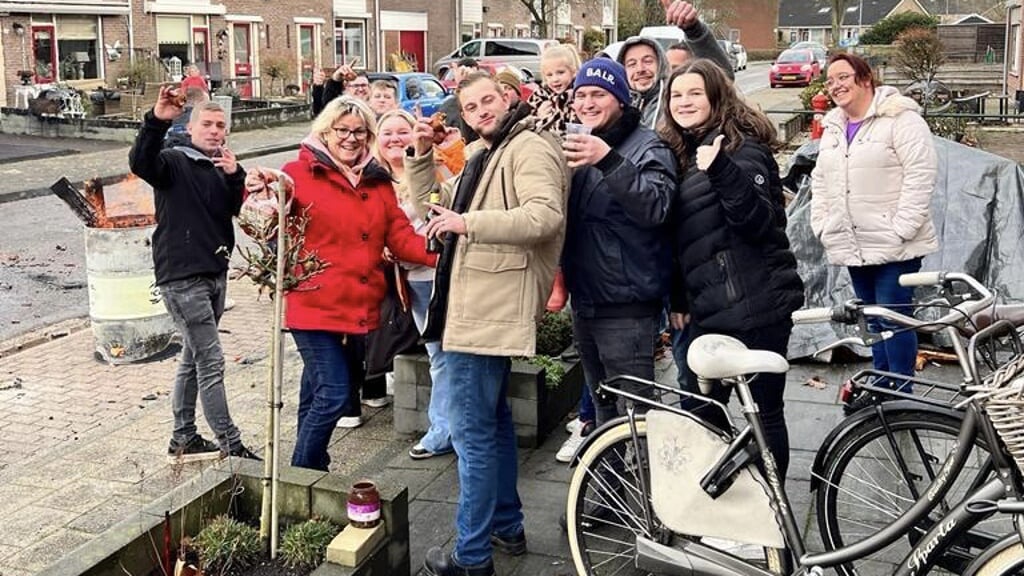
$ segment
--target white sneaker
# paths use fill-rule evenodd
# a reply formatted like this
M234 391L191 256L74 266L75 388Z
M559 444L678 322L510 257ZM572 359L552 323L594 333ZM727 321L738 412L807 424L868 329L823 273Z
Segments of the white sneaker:
M390 399L386 396L376 398L365 398L361 400L362 404L368 407L377 408L382 408L388 406L390 403Z
M363 422L360 416L348 416L339 418L336 427L341 428L357 428L361 426Z
M580 426L576 427L569 437L561 446L555 456L556 461L563 463L569 463L572 459L578 449L594 427L588 423L581 423Z
M580 428L582 424L579 418L577 417L567 423L565 427L566 433L570 434L574 434L576 430Z
M230 298L225 298L224 311L229 311L233 309L236 305L236 303L234 299Z

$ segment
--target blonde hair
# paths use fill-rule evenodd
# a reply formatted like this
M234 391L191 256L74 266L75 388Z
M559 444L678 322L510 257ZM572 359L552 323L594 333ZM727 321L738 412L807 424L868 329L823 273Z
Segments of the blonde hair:
M362 119L364 126L368 131L367 144L369 150L376 150L377 128L374 114L367 104L361 100L348 95L344 95L329 102L317 117L312 121L311 132L323 139L331 132L335 123L342 117L353 114L358 116Z
M415 117L408 112L402 109L394 109L382 114L377 121L375 128L376 132L379 133L384 123L389 120L396 117L400 118L408 123L410 127L415 127L416 121ZM382 166L390 171L390 166L383 158L378 145L375 145L372 151L374 156Z
M579 70L581 66L581 60L578 51L570 45L559 44L550 46L544 49L541 56L541 65L543 69L544 61L549 61L559 59L569 66L574 72Z

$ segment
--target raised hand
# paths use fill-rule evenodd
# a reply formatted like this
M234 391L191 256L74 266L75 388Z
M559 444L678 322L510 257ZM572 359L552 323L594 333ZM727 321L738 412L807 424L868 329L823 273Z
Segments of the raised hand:
M158 97L153 109L154 116L159 119L169 121L178 117L184 110L185 101L184 94L179 87L175 87L170 85L162 85Z
M214 165L222 169L225 174L234 174L238 169L237 159L234 153L225 146L221 146L219 150L219 154L213 157L213 161Z
M714 161L720 151L722 142L724 141L725 135L719 134L713 141L712 145L702 145L697 148L696 155L696 163L699 170L706 171Z
M326 75L320 67L315 67L313 71L312 80L312 84L315 86L320 86L324 84L326 80Z
M570 169L597 164L612 150L605 141L595 136L583 134L567 134L563 144L563 151Z
M671 25L674 25L680 28L688 28L697 22L699 17L697 9L689 2L678 0L661 0L661 4L666 13L666 22Z
M431 151L434 144L435 131L429 117L419 119L413 129L413 142L417 156L422 156Z

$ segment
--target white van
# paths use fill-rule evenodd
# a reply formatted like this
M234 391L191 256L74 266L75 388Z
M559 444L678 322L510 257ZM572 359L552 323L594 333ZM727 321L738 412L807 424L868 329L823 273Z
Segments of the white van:
M671 46L685 41L685 33L679 28L675 26L648 26L643 28L637 36L651 39L656 41L662 48L664 52ZM619 41L608 45L598 52L616 61L624 41Z
M560 44L557 40L549 39L515 38L482 38L469 41L460 46L457 50L435 62L434 69L437 76L442 79L446 73L459 59L467 57L473 58L481 63L488 62L501 66L510 65L523 69L528 69L534 77L540 77L540 60L542 51L548 46Z

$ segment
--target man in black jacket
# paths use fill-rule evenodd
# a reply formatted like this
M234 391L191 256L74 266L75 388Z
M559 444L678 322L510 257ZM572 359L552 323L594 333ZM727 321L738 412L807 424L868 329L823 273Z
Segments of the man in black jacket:
M177 371L172 400L174 428L168 451L170 461L192 461L229 455L257 459L242 443L239 431L229 414L223 380L224 362L217 326L224 309L227 266L234 244L232 217L238 214L243 198L245 173L230 150L224 146L227 128L224 110L214 102L204 102L194 107L188 126L190 143L163 149L163 137L173 120L183 112L174 88L164 86L153 109L147 114L129 156L130 170L154 187L157 224L152 240L156 282L161 296L183 339L183 348ZM218 442L210 442L198 434L195 423L195 411L197 394L202 402L204 415Z
M573 107L582 124L593 131L591 135L574 134L571 126L564 143L565 155L574 172L567 216L567 227L562 266L574 313L574 330L587 382L593 391L604 378L623 374L654 380L654 342L665 298L669 291L671 271L671 246L664 225L670 212L670 199L675 188L676 162L671 151L652 130L641 125L641 113L630 105L629 89L624 68L613 60L598 58L586 62L576 75ZM614 417L619 413L615 403L597 396L597 426Z

